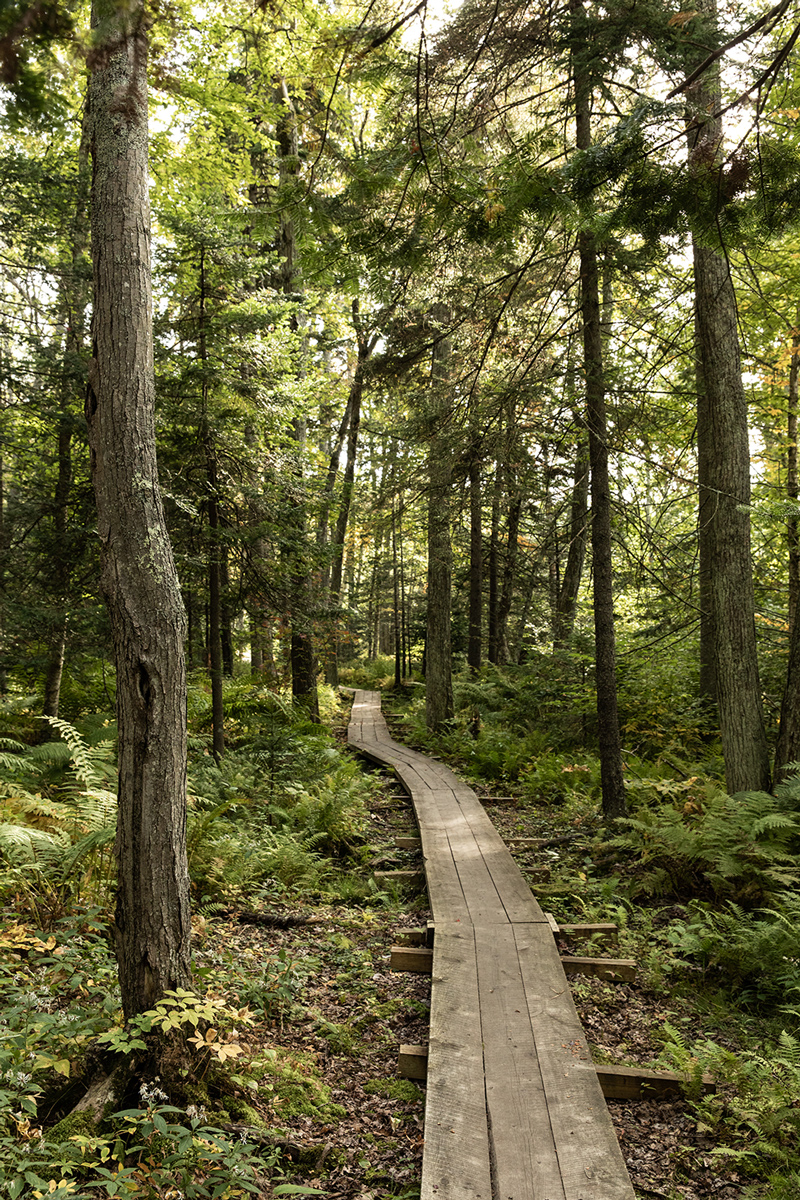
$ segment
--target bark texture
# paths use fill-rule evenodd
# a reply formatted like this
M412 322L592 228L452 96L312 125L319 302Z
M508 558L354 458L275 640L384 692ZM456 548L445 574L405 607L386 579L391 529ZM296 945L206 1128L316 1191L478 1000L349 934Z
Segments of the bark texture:
M467 662L472 674L478 674L481 666L482 646L483 567L481 469L478 445L475 445L470 463L469 473L470 525L469 607L468 644Z
M593 599L595 634L595 668L603 815L609 821L625 815L626 807L618 711L613 593L610 484L608 464L607 426L599 299L599 279L595 241L593 234L583 233L579 237L585 372L586 376L586 406L591 476Z
M102 558L102 582L112 626L117 670L117 711L119 726L119 809L116 848L119 875L115 936L125 1017L150 1008L166 990L188 985L190 978L190 921L186 837L186 689L184 651L185 617L159 491L155 451L147 117L146 43L143 6L122 9L96 2L92 19L101 41L92 64L90 91L93 172L91 236L94 279L93 351L86 402Z
M452 482L452 456L447 437L446 428L449 406L445 394L448 361L451 353L449 339L443 337L434 345L431 378L430 443L428 465L428 555L426 653L425 662L426 688L426 726L433 732L454 716L451 662L451 624L450 619L452 556L450 511ZM444 325L449 315L444 306L437 306L432 315L437 324Z
M583 423L575 413L574 423L579 432L576 453L570 509L570 528L567 558L557 595L554 616L554 649L565 649L569 647L573 634L578 598L584 563L588 523L589 470L588 445L582 430Z
M736 298L727 258L709 237L710 245L694 239L695 318L700 368L698 395L698 443L701 537L707 540L703 548L701 606L707 589L714 643L714 684L719 713L727 790L732 794L744 790L769 788L770 778L757 655L750 533L750 462L748 412L741 370ZM694 118L689 130L689 167L696 180L699 193L713 204L720 178L722 119L713 115L719 106L718 81L713 71L706 73L689 97ZM706 0L701 10L707 19L711 42L717 42L715 0Z
M306 421L296 417L291 423L290 432L296 446L295 465L296 485L288 495L290 536L289 592L291 621L290 652L293 703L306 711L311 720L318 724L320 718L317 685L317 667L313 636L313 583L307 549L307 523L302 463L305 451ZM279 175L281 187L290 184L299 173L297 116L292 98L285 80L279 79L275 98L281 107L276 129L276 140L279 152ZM282 290L286 296L302 296L302 286L295 226L287 209L282 212L279 234L280 277ZM292 328L295 333L301 329L304 314L298 309L292 319ZM305 368L301 354L298 377L304 376Z
M600 307L600 280L595 235L584 230L579 236L581 302L586 400L586 422L588 434L591 487L594 622L595 628L595 668L603 815L608 822L625 815L626 806L618 712L612 565L611 510L603 342ZM579 151L591 147L591 77L586 69L576 63L574 80L576 104L576 143Z
M727 261L713 249L696 245L694 253L696 299L703 371L707 435L710 441L701 513L707 514L709 536L710 599L715 637L715 679L725 766L726 788L732 794L746 789L769 789L769 764L762 710L754 615L755 609L750 542L750 458L746 399L741 374L735 297Z

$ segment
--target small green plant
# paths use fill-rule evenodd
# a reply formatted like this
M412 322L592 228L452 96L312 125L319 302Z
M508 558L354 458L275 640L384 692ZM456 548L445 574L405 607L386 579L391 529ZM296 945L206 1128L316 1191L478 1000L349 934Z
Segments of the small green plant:
M795 1172L800 1171L800 1109L797 1104L800 1087L800 1040L783 1031L775 1043L766 1045L759 1051L733 1052L710 1040L690 1044L672 1024L665 1023L666 1042L659 1063L685 1074L698 1117L700 1131L714 1134L720 1144L710 1152L713 1156L735 1160L739 1170L754 1177L764 1177L779 1168ZM709 1073L719 1082L717 1095L699 1096L699 1083L704 1073Z
M200 997L184 989L167 992L154 1008L131 1018L126 1025L99 1035L98 1042L121 1054L147 1049L146 1035L155 1032L165 1036L175 1033L187 1035L187 1041L199 1051L206 1051L221 1063L243 1052L241 1046L234 1039L225 1037L216 1026L223 1025L232 1026L253 1024L253 1018L248 1008L234 1009L216 997Z
M234 1140L205 1120L205 1113L193 1107L184 1110L168 1104L160 1088L143 1088L144 1107L121 1110L110 1119L106 1132L76 1133L57 1145L42 1142L18 1162L15 1176L7 1180L9 1200L24 1196L43 1197L59 1196L73 1200L90 1200L98 1195L110 1197L138 1196L143 1198L180 1197L184 1200L222 1200L263 1195L265 1175L278 1173L279 1150L255 1145L243 1138ZM274 1195L325 1195L320 1190L296 1184L279 1183L271 1190Z
M238 988L239 998L265 1020L274 1021L285 1017L304 986L313 964L308 958L302 965L289 959L286 948L282 948L274 955L265 956L260 974L248 977Z

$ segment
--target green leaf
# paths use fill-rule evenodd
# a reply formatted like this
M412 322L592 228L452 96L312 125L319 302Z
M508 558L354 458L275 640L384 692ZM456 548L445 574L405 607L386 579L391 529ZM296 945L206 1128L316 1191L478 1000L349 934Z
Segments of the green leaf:
M327 1195L328 1193L319 1189L308 1187L304 1185L290 1184L283 1184L278 1186L273 1189L273 1195Z

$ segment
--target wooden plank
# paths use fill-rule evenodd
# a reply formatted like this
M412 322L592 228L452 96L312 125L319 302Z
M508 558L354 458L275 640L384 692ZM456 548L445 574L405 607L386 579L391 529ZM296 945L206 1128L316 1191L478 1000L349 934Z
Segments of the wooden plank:
M550 1200L565 1200L558 1157L553 1137L547 1099L526 1001L512 926L479 927L475 930L487 1108L491 1135L495 1196L526 1200L546 1197Z
M562 967L548 924L533 924L513 926L528 1010L536 1038L536 1046L560 1168L566 1200L635 1200L634 1194Z
M601 1088L606 1099L624 1099L628 1100L649 1099L667 1099L682 1095L689 1083L685 1076L674 1072L649 1070L637 1067L627 1067L603 1064L595 1067L596 1072ZM716 1093L716 1085L711 1075L704 1075L700 1083L700 1089L703 1094Z
M431 975L433 968L433 950L426 947L393 945L390 951L390 970L396 972L405 972Z
M410 850L421 849L421 838L417 836L398 836L395 840L396 847L399 849Z
M438 924L435 947L424 1132L425 1144L422 1169L421 1200L492 1200L489 1141L484 1086L483 1061L474 936L470 928L445 922Z
M446 832L440 827L430 826L423 829L423 855L430 905L434 920L469 922L469 912Z
M687 1082L684 1076L674 1072L649 1070L644 1068L604 1064L595 1066L595 1071L605 1099L637 1100L642 1099L669 1099L682 1095ZM398 1071L405 1078L424 1081L427 1075L428 1044L409 1044L399 1046ZM710 1075L703 1075L700 1089L703 1094L716 1094L716 1083Z
M426 877L423 871L415 869L413 870L395 870L373 871L373 879L377 885L392 885L409 888L424 888L426 881Z
M627 960L589 957L583 956L563 956L560 961L567 976L582 974L598 977L612 981L627 982L635 980L637 964L634 960Z
M531 892L530 886L513 860L503 840L487 815L475 801L476 797L472 794L472 803L468 804L464 798L461 804L461 810L475 838L488 869L491 874L508 919L512 922L546 921L545 915Z
M427 945L427 928L409 928L396 930L395 935L395 944L399 946L423 946Z
M459 817L447 825L447 835L453 857L465 897L470 919L474 925L507 922L507 913L498 892L493 875L488 866L472 831Z
M415 1080L425 1081L427 1077L428 1051L427 1045L409 1045L400 1045L398 1055L398 1073L404 1078Z

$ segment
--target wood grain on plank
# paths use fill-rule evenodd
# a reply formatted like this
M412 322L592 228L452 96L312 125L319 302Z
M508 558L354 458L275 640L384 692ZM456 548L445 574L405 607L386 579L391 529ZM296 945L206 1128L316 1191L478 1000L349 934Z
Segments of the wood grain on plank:
M421 1200L492 1200L488 1130L484 1089L484 1073L474 936L471 928L442 922L437 927L434 951L433 982L435 1001L432 1005L428 1058Z
M535 1039L528 1012L515 939L511 925L480 927L475 930L486 1092L496 1195L517 1200L566 1200Z
M573 1200L634 1200L634 1193L568 986L548 924L530 924L513 928L532 1027L535 1031L537 1050L566 1198Z

